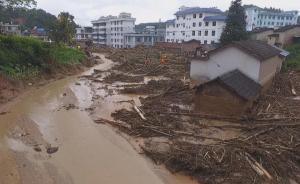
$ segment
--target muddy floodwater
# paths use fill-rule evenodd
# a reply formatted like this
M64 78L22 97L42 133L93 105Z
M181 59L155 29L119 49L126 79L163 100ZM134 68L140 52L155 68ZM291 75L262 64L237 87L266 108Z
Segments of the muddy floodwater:
M173 175L161 166L156 166L137 151L127 139L115 130L108 126L94 123L93 118L100 118L111 119L110 114L117 109L124 108L127 104L117 104L116 101L127 100L137 100L135 96L108 95L106 90L101 89L101 83L96 86L90 84L88 80L82 80L78 75L57 81L29 92L2 108L0 112L8 112L0 116L0 184L16 184L20 183L29 184L117 184L189 184L196 183L189 178L181 175ZM110 60L105 59L104 55L99 55L103 62L81 75L90 75L95 69L108 70L113 64ZM97 108L94 114L90 114L88 110L91 106ZM97 100L92 98L97 94Z

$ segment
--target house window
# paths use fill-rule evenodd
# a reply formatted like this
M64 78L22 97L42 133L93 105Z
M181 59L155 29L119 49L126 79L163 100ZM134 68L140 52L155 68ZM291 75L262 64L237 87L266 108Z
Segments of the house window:
M209 26L209 22L205 22L205 26Z
M198 31L198 36L201 36L201 31Z
M196 18L197 15L195 14L193 14L193 18Z
M217 32L213 31L212 32L212 36L215 36L215 33Z
M213 24L213 26L216 26L216 21L214 21Z
M215 44L215 41L211 41L211 44Z
M208 36L208 31L205 31L205 36Z
M199 15L199 18L202 18L203 16L203 14L201 12Z
M193 26L194 27L196 27L196 23L194 21Z
M195 31L192 31L192 36L195 36Z
M209 42L206 40L204 40L204 44L207 44Z
M203 26L202 25L202 22L199 22L199 27Z

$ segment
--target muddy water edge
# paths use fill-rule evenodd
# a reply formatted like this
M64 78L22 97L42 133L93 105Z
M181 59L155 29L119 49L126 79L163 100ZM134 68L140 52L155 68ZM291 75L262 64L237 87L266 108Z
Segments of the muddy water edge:
M116 103L120 101L135 100L138 104L138 96L129 96L116 94L113 86L105 86L99 81L93 82L84 77L74 76L54 82L38 89L31 91L0 110L8 113L0 115L0 184L17 184L21 183L28 184L52 184L56 183L69 184L99 183L112 184L122 183L127 184L180 184L189 184L196 183L189 178L179 175L173 175L163 168L154 165L137 151L127 139L109 126L94 123L92 118L100 118L111 119L110 114L116 110L129 107L127 103ZM112 67L113 63L102 55L98 54L103 62L81 75L87 76L93 73L94 69L104 71ZM105 71L100 73L105 76Z

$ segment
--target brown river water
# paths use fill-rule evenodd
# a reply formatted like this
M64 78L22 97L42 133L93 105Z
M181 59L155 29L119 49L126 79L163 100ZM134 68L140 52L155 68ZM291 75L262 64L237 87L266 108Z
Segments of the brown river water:
M115 105L114 101L134 99L138 97L114 95L110 96L105 94L104 90L95 90L95 86L90 85L87 80L82 80L75 76L53 82L47 85L28 92L20 97L0 111L8 111L9 113L0 116L0 184L97 184L195 184L196 182L185 176L172 174L162 167L155 165L142 155L138 153L132 144L115 130L108 126L95 124L92 119L98 117L110 119L110 113L120 108L126 107L126 104ZM111 61L106 59L103 55L99 55L104 62L84 73L84 75L92 74L93 69L107 70L113 65ZM46 153L46 145L58 146L59 150L57 152L50 155ZM92 115L84 109L94 105L97 106L96 113ZM71 103L75 104L77 108L67 110L64 106ZM96 92L100 98L92 103L92 99ZM33 148L35 144L41 148L41 152L37 152Z

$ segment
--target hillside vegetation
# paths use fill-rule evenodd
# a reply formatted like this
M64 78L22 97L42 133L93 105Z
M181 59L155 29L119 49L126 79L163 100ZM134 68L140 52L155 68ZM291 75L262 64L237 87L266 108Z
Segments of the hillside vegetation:
M20 80L36 76L45 71L51 71L57 67L61 67L79 64L85 59L84 53L80 51L75 49L62 46L48 44L36 39L32 38L12 36L4 36L0 35L0 73L12 79L16 79Z

